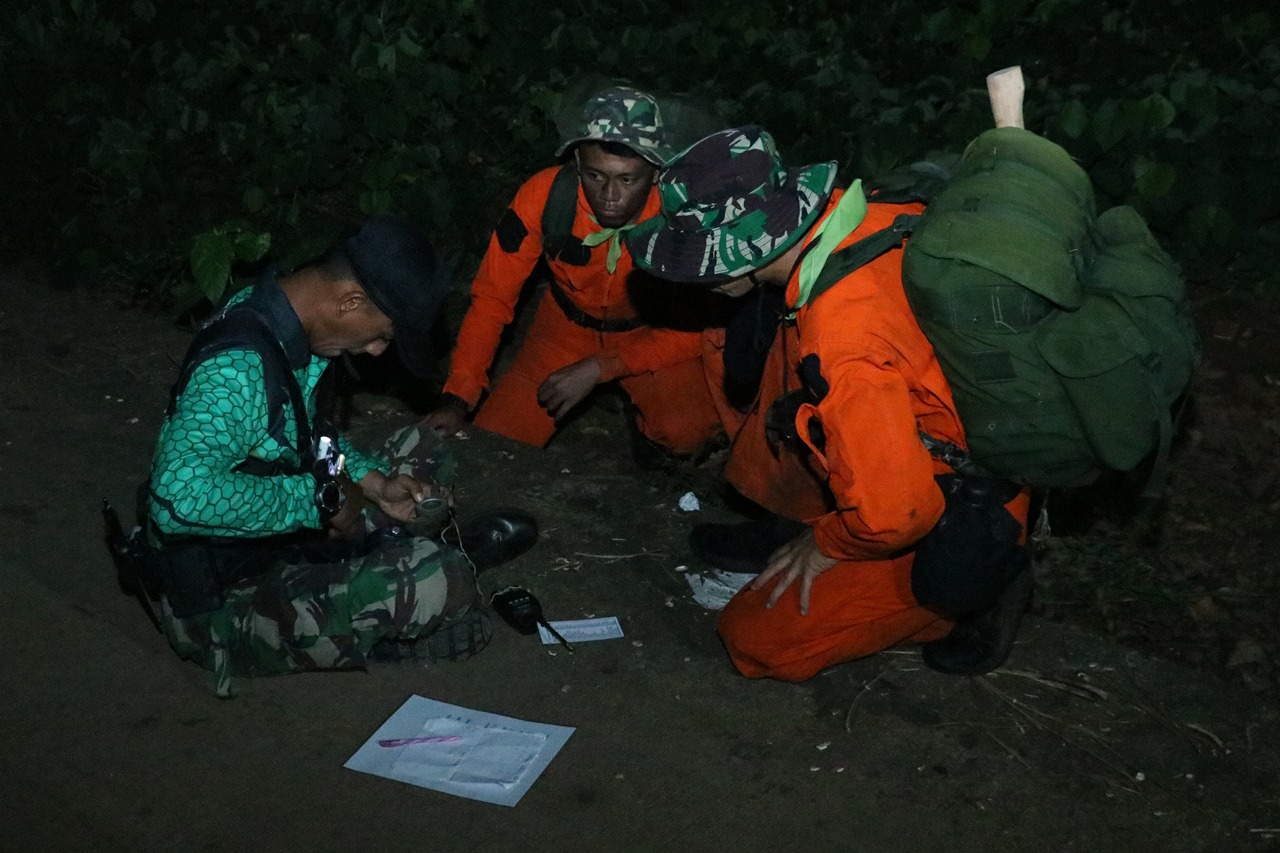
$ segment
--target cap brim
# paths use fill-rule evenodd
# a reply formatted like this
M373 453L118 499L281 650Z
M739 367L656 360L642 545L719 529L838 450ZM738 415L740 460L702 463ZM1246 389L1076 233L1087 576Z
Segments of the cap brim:
M714 285L744 276L765 266L790 249L809 229L825 208L834 186L837 163L827 162L807 166L795 172L760 210L768 223L776 223L785 210L792 218L785 230L748 239L739 238L733 231L743 229L744 223L737 221L713 228L692 230L675 227L665 216L656 216L635 226L623 235L635 265L661 278L684 283Z

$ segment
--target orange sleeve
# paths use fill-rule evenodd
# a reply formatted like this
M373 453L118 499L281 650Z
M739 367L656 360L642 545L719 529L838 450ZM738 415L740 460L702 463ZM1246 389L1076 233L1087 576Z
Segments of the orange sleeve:
M601 382L647 372L653 372L701 356L702 333L651 327L644 327L635 331L614 336L615 340L598 356L602 367Z
M492 236L471 287L471 300L452 353L450 373L443 390L460 398L473 408L489 384L489 373L503 330L513 320L520 293L542 253L541 219L557 169L553 167L537 173L520 188Z
M845 560L883 560L911 546L932 529L944 510L944 498L934 479L935 464L918 435L909 387L904 377L894 368L891 357L878 357L874 352L822 365L831 389L818 405L806 404L797 417L801 435L808 439L810 418L815 415L820 420L825 438L823 453L837 510L813 521L815 537L823 554Z

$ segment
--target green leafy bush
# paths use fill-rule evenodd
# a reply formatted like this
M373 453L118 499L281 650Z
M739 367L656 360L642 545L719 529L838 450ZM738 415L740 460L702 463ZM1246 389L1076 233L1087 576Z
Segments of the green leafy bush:
M855 15L836 2L700 4L653 0L627 6L582 0L571 10L503 0L390 0L374 5L345 0L211 0L203 4L99 3L94 0L30 0L0 26L0 70L10 95L3 103L7 252L72 260L172 302L219 297L231 278L267 252L286 267L319 250L343 222L366 212L394 212L420 221L465 275L475 263L492 223L520 181L551 158L562 97L586 79L623 79L708 106L726 123L756 122L773 130L789 161L839 160L844 180L872 175L935 152L954 152L991 124L983 80L989 71L1019 63L1028 79L1026 124L1064 146L1086 166L1104 205L1129 203L1141 210L1189 276L1235 288L1276 288L1280 181L1271 163L1280 122L1280 53L1271 16L1240 0L1208 6L1186 0L972 0L948 6L901 0Z

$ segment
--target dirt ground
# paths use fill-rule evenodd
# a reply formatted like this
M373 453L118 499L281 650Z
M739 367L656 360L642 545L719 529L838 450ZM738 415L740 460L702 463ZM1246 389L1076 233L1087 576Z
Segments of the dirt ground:
M542 540L522 558L481 576L488 591L516 582L534 589L552 620L617 615L626 639L581 644L573 656L497 624L491 647L470 662L433 666L380 664L366 672L239 680L237 699L217 700L206 672L178 661L132 599L121 593L101 538L100 500L127 505L148 464L170 381L188 335L159 318L113 306L101 293L51 290L10 274L0 278L0 586L3 702L0 706L0 850L214 851L225 850L695 850L1280 850L1280 692L1277 688L1277 570L1273 531L1280 508L1277 320L1205 299L1206 360L1197 379L1197 403L1160 516L1146 529L1119 518L1112 486L1060 502L1032 613L1006 668L973 680L933 674L909 648L836 667L801 685L746 681L731 669L715 634L715 617L693 601L681 567L700 569L683 544L693 523L730 517L716 486L714 464L648 473L631 464L621 415L607 399L592 407L543 452L472 431L461 443L458 499L463 511L501 504L523 507L540 518ZM490 712L577 728L563 750L515 809L482 804L343 769L342 765L391 713L413 694ZM354 399L360 429L390 428L413 417L399 399L364 392ZM703 500L700 512L680 512L676 502L690 490Z

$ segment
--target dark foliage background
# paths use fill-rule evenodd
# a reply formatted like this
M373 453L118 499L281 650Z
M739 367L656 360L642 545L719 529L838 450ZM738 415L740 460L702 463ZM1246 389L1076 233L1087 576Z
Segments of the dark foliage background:
M54 259L64 274L128 282L134 294L168 305L220 294L233 271L269 252L285 264L318 250L339 222L363 212L394 212L418 219L454 259L465 280L498 212L523 177L551 159L562 96L583 91L583 79L624 79L665 94L684 95L728 123L756 122L772 130L790 162L838 159L846 183L939 151L954 152L991 123L983 78L993 70L1018 63L1028 79L1026 126L1064 145L1091 173L1102 207L1129 202L1143 212L1190 277L1233 289L1275 290L1274 255L1280 247L1280 177L1272 164L1280 121L1280 55L1272 14L1245 0L967 0L944 7L919 0L892 0L853 14L846 3L737 0L732 3L579 0L553 8L510 0L256 0L211 0L198 4L34 0L6 14L0 33L0 74L8 91L0 109L5 180L4 249L11 257Z

